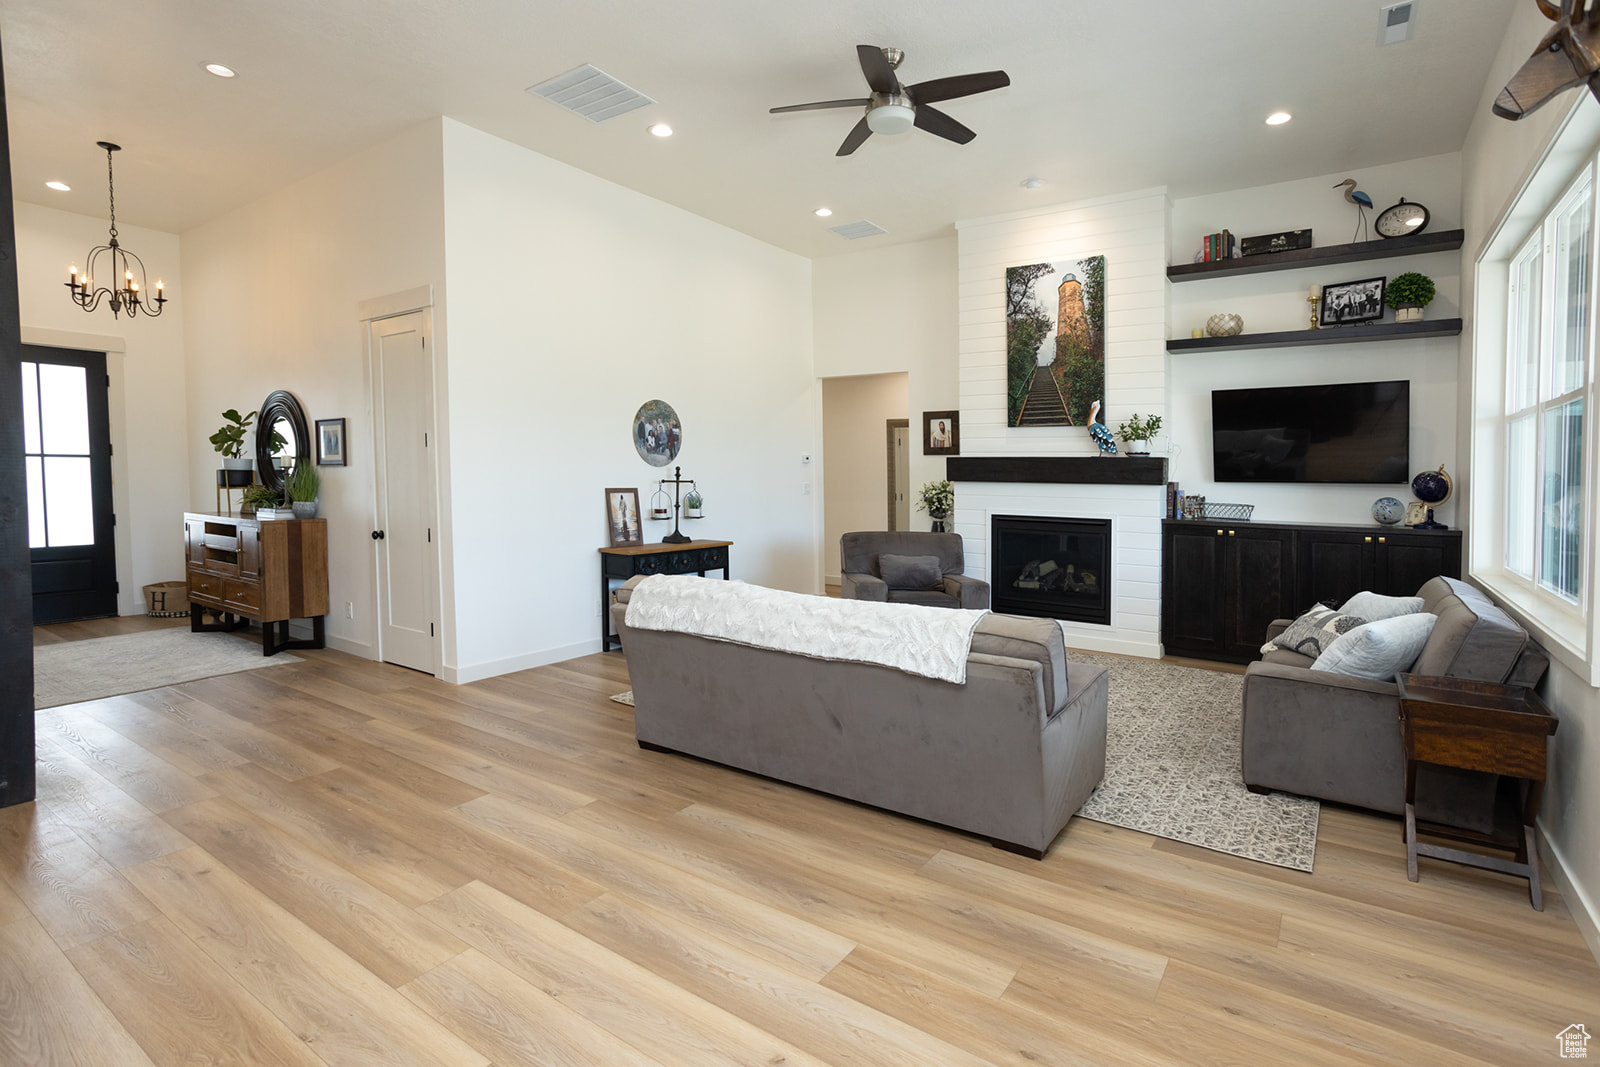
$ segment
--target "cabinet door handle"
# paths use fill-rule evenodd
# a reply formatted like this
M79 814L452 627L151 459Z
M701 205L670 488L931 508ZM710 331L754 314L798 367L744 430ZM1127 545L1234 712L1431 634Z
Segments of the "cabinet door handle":
M1221 528L1216 531L1217 536L1221 536L1225 533L1224 532Z
M1367 535L1364 539L1364 543L1372 543L1372 537Z
M1378 540L1380 544L1386 543L1386 537L1380 536Z
M371 538L374 540L381 540L385 539L385 531L379 530L372 531Z
M1231 530L1228 531L1228 536L1233 537L1231 536L1235 536L1236 532L1237 531Z

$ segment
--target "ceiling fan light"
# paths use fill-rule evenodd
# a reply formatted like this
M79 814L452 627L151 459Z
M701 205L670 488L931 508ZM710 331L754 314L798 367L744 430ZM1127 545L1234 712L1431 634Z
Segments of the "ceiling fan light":
M866 117L867 124L872 133L888 135L901 134L911 130L915 121L915 113L912 107L899 104L884 104L869 110Z

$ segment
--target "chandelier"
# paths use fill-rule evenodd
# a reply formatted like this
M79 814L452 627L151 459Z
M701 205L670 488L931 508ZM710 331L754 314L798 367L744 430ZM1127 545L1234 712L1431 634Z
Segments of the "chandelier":
M79 275L76 265L70 266L68 286L74 301L86 312L95 312L103 298L109 297L109 306L115 317L125 310L132 318L142 310L149 316L160 316L166 299L163 294L163 283L158 279L153 300L147 300L140 295L146 283L145 268L139 256L119 246L115 215L114 180L112 168L112 153L121 149L115 144L100 140L97 145L107 152L110 213L109 243L94 248L89 254L83 276ZM99 277L109 277L110 284L96 287L94 279L103 268L106 272Z

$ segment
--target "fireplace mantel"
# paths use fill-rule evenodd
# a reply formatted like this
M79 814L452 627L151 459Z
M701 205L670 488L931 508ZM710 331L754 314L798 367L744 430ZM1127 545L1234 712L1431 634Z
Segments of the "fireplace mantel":
M954 482L989 482L1095 484L1164 486L1167 480L1167 462L1165 457L1133 457L1119 455L1082 457L951 457L946 460L946 476Z

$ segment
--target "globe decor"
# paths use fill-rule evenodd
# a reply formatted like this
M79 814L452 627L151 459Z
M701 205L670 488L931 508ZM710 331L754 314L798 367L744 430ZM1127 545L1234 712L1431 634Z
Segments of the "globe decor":
M1427 519L1423 522L1414 524L1413 529L1449 529L1446 525L1436 521L1434 517L1434 509L1449 500L1453 492L1453 482L1442 465L1438 469L1419 473L1412 480L1412 490L1416 497L1427 506Z
M1398 499L1386 496L1378 499L1373 503L1371 511L1373 518L1378 522L1385 525L1395 525L1405 516L1406 506Z

